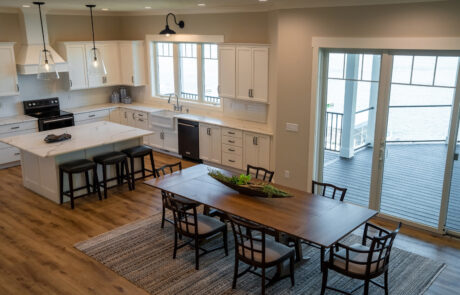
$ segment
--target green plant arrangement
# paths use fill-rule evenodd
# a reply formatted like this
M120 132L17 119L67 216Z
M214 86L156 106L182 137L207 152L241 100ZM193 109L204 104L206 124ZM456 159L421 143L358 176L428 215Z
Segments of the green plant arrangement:
M262 182L260 183L251 183L251 175L242 174L238 176L228 176L224 175L221 171L214 169L209 169L209 175L220 182L239 192L244 194L272 198L281 198L290 196L288 193L281 190L270 184Z

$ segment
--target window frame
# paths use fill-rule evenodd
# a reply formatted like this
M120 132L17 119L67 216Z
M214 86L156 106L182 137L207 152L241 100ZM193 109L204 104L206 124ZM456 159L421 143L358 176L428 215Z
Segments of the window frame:
M223 108L223 102L222 98L218 96L219 102L214 103L205 100L205 95L204 91L205 87L205 76L203 48L205 44L209 44L219 46L218 42L185 42L156 40L152 41L153 69L153 73L151 73L151 80L155 87L152 91L152 96L154 96L163 99L168 99L169 95L163 95L159 93L160 88L159 83L159 75L157 45L159 43L171 43L173 46L174 74L174 94L178 96L180 100L204 106ZM196 52L197 66L197 84L198 99L189 99L182 97L182 84L181 77L182 75L180 49L180 44L188 44L196 44L197 48ZM219 60L218 47L217 48L217 60ZM218 69L217 75L219 75L219 71Z

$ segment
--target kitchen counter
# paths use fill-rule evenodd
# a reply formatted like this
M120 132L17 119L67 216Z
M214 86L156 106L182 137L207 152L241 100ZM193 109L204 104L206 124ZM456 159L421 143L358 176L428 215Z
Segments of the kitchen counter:
M0 141L19 148L20 152L23 183L25 187L58 204L60 200L59 186L60 182L59 177L59 167L61 164L81 159L88 159L92 160L95 156L132 147L137 146L143 143L143 137L154 132L105 121L58 129L50 131L39 132L0 139ZM61 134L65 132L72 135L71 140L48 144L44 142L44 138L50 133ZM73 176L75 188L81 186L85 183L83 175L76 174ZM108 178L113 178L116 174L116 169L112 166L107 170ZM136 159L140 161L135 162L135 170L139 169L141 165L140 160ZM102 177L102 167L98 164L98 176ZM63 181L64 191L68 190L68 181ZM76 192L76 196L85 193L83 190ZM66 196L64 200L69 200Z
M37 121L37 118L25 115L15 115L17 116L5 117L0 117L0 125L16 124L21 123L32 121Z
M129 140L135 138L140 138L147 135L153 134L153 132L106 121L101 121L82 125L29 134L10 137L0 139L0 141L18 148L22 151L26 151L40 157L53 157L59 155L96 147L122 141ZM44 142L44 138L49 134L61 134L66 133L73 135L70 140L49 144Z
M268 128L266 124L254 122L235 119L222 116L208 116L185 113L178 113L174 117L203 123L223 127L238 129L245 131L258 133L273 136L273 131ZM102 110L118 108L118 107L138 111L149 113L159 112L165 109L146 104L141 103L125 104L119 103L117 104L106 103L108 104L101 104L75 108L66 109L64 110L76 114L83 113Z

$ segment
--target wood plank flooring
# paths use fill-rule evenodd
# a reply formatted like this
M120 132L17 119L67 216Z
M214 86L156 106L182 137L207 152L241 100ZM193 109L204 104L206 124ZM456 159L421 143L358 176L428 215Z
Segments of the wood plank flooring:
M37 195L22 187L20 166L0 171L0 294L147 294L145 292L99 263L83 254L74 248L73 244L139 219L145 218L159 211L161 207L161 197L158 191L138 181L134 192L129 192L126 186L109 190L109 198L100 202L95 195L76 200L76 209L71 211L68 204L60 206ZM460 242L451 238L441 237L406 227L396 241L397 246L431 258L445 261L449 266L438 278L426 294L455 294L460 288ZM176 158L155 152L156 166L177 162ZM390 227L388 222L378 220L377 222ZM183 161L184 168L194 164Z

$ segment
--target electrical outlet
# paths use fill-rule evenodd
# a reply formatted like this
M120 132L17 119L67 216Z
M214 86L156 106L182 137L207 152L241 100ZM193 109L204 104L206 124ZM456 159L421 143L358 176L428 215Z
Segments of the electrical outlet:
M290 178L290 171L289 170L285 170L284 173L284 177L286 178Z

